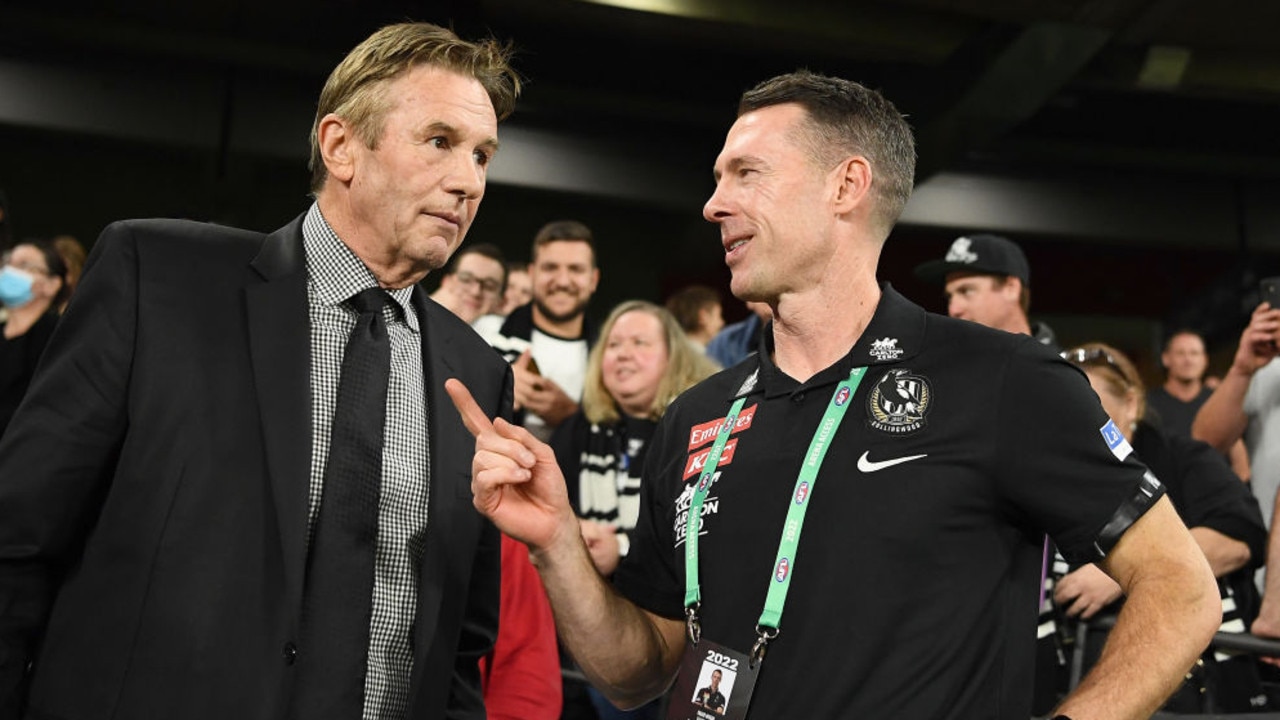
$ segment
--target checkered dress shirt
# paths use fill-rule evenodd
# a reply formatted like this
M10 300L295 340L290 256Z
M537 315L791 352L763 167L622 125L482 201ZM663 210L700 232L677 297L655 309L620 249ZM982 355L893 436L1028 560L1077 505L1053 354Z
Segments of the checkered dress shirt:
M420 323L410 301L413 287L388 291L396 302L383 307L391 344L391 363L386 413L368 667L365 683L364 720L397 720L405 717L412 664L412 640L417 598L417 574L426 541L429 455ZM303 222L310 328L313 445L310 472L308 547L318 513L345 345L358 314L343 303L354 294L377 284L374 276L329 226L314 203Z

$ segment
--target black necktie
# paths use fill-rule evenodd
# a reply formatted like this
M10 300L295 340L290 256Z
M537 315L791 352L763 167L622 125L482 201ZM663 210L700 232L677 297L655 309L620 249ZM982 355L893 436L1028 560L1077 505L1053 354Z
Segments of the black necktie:
M377 287L358 293L348 301L360 314L345 347L320 508L309 556L298 657L298 674L294 705L296 720L359 720L362 714L369 639L386 399L390 367L390 344L381 309L391 296Z

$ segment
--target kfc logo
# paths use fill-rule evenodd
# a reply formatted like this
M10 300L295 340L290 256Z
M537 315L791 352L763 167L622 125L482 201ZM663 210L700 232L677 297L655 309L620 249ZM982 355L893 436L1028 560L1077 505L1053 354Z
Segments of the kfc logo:
M702 472L709 458L712 448L708 448L689 456L684 470L683 479L687 479ZM726 443L716 467L722 467L732 462L737 443L737 439L731 439Z

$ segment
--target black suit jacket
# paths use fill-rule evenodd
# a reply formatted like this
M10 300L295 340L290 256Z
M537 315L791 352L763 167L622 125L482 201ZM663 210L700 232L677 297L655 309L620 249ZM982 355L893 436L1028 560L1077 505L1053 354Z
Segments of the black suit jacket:
M28 685L27 718L282 718L288 706L304 578L311 440L308 307L300 219L270 235L178 220L125 221L107 227L93 249L82 281L0 450L0 718L19 717ZM473 442L442 387L448 377L463 379L487 414L510 416L511 372L478 335L418 288L412 297L422 325L430 450L429 520L419 586L409 718L484 718L476 663L497 635L499 534L471 505L470 474Z

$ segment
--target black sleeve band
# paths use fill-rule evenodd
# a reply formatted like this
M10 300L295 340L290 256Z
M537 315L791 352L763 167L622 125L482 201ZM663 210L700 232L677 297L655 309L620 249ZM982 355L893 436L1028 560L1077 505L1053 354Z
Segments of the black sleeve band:
M1117 544L1124 533L1132 524L1155 504L1166 491L1165 486L1148 470L1144 474L1141 482L1132 497L1121 505L1101 530L1095 542L1096 559L1101 559Z

